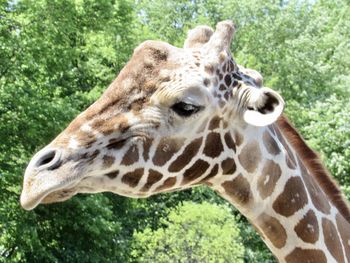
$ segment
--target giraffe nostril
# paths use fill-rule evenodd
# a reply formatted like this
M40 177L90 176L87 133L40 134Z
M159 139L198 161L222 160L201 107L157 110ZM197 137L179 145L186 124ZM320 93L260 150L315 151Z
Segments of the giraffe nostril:
M57 168L61 165L61 157L60 159L61 154L59 150L55 149L45 149L41 152L40 152L36 162L35 163L35 168L42 170L42 169L53 170Z

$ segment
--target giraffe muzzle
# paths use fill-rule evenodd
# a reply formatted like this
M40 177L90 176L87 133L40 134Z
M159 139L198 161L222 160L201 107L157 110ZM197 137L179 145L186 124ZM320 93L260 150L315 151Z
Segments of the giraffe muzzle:
M60 149L54 148L49 145L35 154L26 169L24 177L24 182L20 200L22 207L27 210L31 210L41 203L48 203L64 201L65 200L76 194L74 187L80 180L82 173L74 164L74 162L69 162L64 156L64 152Z

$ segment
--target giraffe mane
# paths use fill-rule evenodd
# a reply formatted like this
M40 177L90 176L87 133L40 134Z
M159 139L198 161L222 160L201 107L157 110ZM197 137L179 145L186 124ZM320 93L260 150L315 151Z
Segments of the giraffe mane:
M330 174L326 167L323 165L318 153L311 149L306 143L302 137L294 127L286 116L282 115L276 122L277 126L280 130L286 139L290 144L296 152L305 166L321 188L325 193L332 203L339 211L346 220L350 223L350 210L348 202L343 195L338 184L334 178Z

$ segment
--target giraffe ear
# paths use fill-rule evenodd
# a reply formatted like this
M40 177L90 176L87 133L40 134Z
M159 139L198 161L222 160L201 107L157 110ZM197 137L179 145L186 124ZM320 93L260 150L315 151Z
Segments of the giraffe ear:
M186 39L184 44L184 48L198 48L202 46L208 42L213 33L213 29L211 27L207 26L197 26L197 27L189 31L188 34L187 39Z
M264 87L252 93L252 96L247 106L247 108L243 114L243 118L246 123L256 126L266 126L271 124L276 121L283 111L284 107L284 101L280 95L276 92L269 88Z

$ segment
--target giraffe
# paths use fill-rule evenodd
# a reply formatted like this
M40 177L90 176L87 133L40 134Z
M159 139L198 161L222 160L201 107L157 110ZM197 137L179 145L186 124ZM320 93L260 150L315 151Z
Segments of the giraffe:
M310 149L283 113L284 101L278 93L264 86L261 74L237 64L229 50L235 28L231 21L224 21L217 24L215 31L207 26L198 26L189 32L182 49L160 41L146 41L136 48L130 60L100 98L72 121L70 125L48 145L34 155L25 172L21 202L23 208L29 210L41 204L65 201L78 193L95 193L107 191L129 197L146 197L159 193L180 190L199 185L207 185L236 207L256 229L279 262L350 262L350 214L348 206L339 189L320 162L316 153Z

